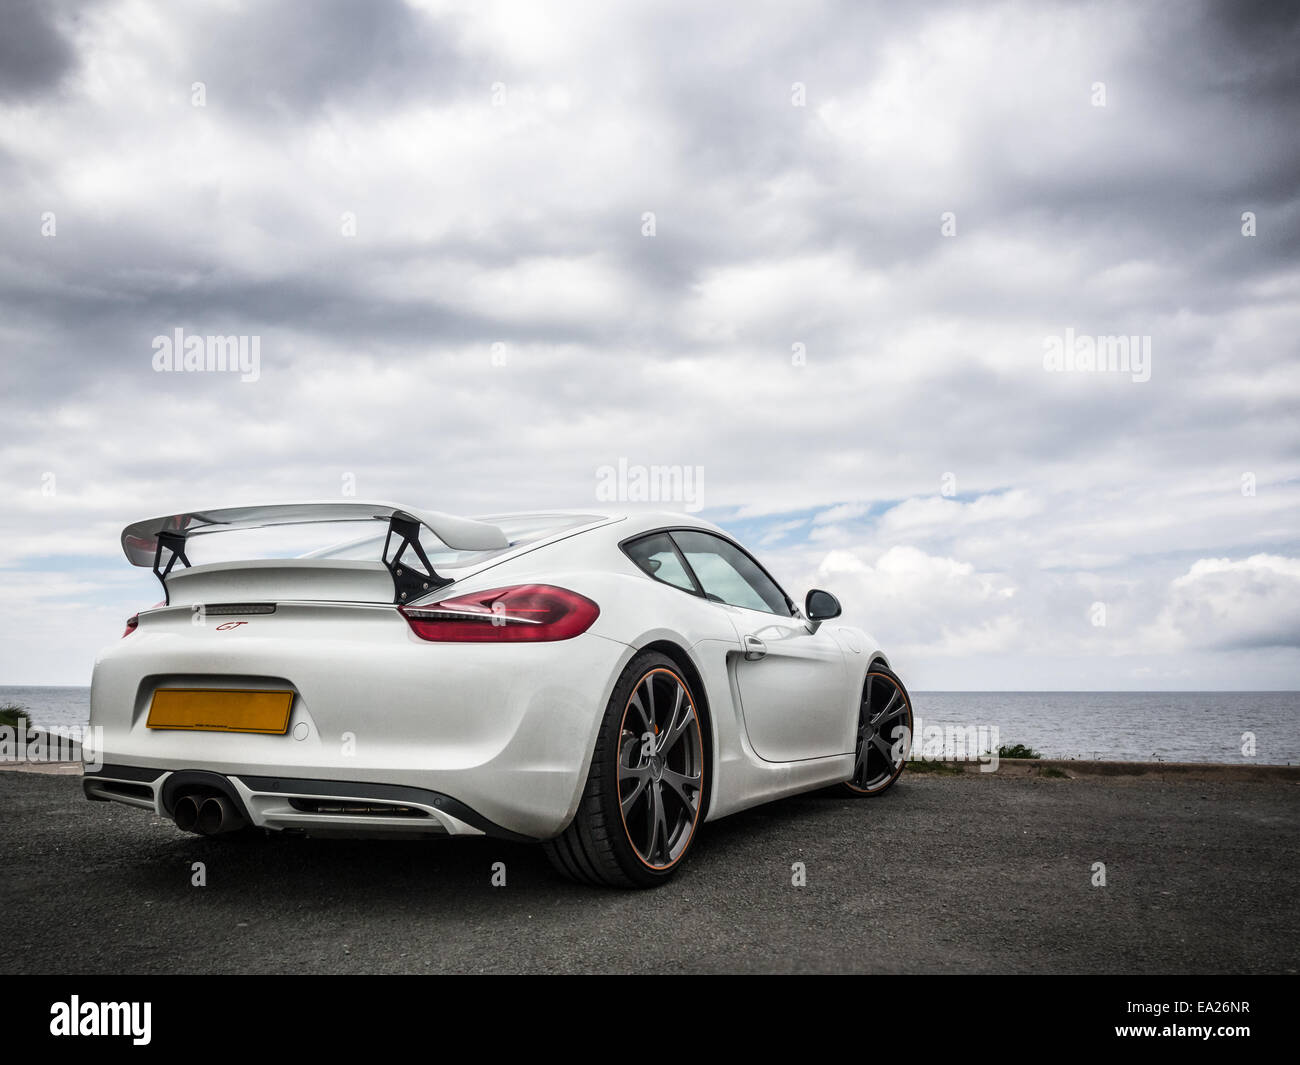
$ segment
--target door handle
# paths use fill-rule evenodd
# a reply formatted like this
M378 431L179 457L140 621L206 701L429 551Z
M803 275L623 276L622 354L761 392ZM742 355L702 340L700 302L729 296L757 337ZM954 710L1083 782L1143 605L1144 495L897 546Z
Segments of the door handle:
M744 648L744 659L751 661L756 661L761 659L766 656L767 651L766 647L762 640L753 635L747 635L743 637L742 643Z

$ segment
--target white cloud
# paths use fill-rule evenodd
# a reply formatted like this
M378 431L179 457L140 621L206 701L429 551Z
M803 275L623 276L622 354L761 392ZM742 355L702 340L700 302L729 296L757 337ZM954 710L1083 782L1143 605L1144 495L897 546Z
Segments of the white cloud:
M813 518L814 525L824 525L847 521L863 517L869 511L869 507L862 503L844 503L818 512Z
M1300 559L1258 553L1244 559L1214 558L1197 560L1184 575L1172 580L1164 606L1151 634L1154 639L1175 647L1186 646L1216 649L1279 648L1300 648Z
M1042 505L1029 491L1013 490L998 494L983 495L969 502L938 496L909 499L892 508L881 517L880 528L883 533L917 535L927 531L942 530L952 535L976 525L987 523L1013 525L1040 512Z
M894 546L870 563L849 550L830 551L818 566L814 580L830 588L847 605L845 619L870 631L878 638L886 638L886 646L905 655L960 656L1011 649L1020 639L1021 622L1015 611L1015 587L998 574L978 573L971 564L948 558L929 555L914 547Z

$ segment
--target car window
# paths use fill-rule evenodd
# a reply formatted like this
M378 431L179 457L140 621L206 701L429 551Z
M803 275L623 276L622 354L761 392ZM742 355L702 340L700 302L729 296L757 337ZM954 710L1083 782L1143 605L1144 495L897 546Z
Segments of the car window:
M707 597L732 605L791 617L791 611L783 593L750 556L726 540L708 533L678 529L671 534Z
M653 577L683 590L694 593L698 591L684 567L671 539L663 532L639 539L625 545L625 552L642 571Z

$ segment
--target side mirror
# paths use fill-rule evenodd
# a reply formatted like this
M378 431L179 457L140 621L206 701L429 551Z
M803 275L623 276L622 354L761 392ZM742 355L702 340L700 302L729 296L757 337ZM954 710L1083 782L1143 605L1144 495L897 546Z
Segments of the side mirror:
M841 616L842 611L841 604L833 594L823 590L813 589L807 593L805 604L805 615L807 619L815 624Z

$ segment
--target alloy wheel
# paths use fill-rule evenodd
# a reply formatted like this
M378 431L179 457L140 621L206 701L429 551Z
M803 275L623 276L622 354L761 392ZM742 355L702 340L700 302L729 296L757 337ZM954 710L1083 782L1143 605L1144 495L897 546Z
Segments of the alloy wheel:
M900 773L907 758L913 721L910 703L901 685L893 677L873 671L867 677L860 706L853 775L847 783L854 791L871 792L883 789Z
M642 864L661 871L674 865L688 847L699 818L703 776L703 745L698 714L686 684L670 669L658 668L648 671L635 686L625 708L620 729L618 760L618 801L628 839Z

